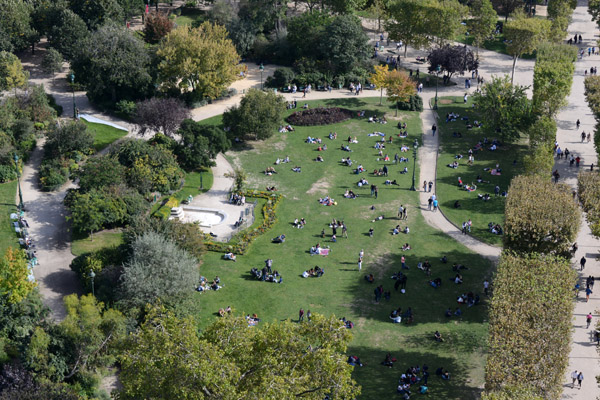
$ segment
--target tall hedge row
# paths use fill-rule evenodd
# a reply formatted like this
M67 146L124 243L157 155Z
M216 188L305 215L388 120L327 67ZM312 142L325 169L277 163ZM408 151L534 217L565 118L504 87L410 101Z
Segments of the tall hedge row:
M588 75L585 79L584 83L585 89L585 93L586 99L596 121L596 124L594 134L594 143L595 149L597 154L600 154L600 76L596 75Z
M593 235L600 238L600 175L596 172L581 172L578 177L578 191L579 197L582 207L586 213L587 221L590 226Z
M526 253L535 252L545 254L554 254L570 259L570 249L577 236L580 224L581 212L572 197L572 191L567 185L553 184L549 178L537 175L517 176L512 180L506 204L504 245L505 249Z
M490 304L489 353L485 371L487 399L530 398L558 399L562 391L562 385L568 361L572 323L571 319L573 307L572 290L576 280L576 273L565 259L551 255L519 254L505 250L501 257L494 283L494 295ZM526 396L521 389L523 396L509 395L515 386L522 386L531 390Z

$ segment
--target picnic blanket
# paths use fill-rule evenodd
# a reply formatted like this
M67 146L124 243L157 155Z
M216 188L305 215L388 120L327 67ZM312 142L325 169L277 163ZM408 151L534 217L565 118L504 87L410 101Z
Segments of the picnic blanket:
M319 255L328 256L330 251L330 249L326 248L320 248L319 251Z

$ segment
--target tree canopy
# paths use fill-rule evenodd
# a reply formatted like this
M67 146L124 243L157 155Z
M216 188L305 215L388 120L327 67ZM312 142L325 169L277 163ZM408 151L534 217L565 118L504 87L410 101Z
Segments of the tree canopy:
M445 45L445 46L437 48L431 51L428 56L427 59L430 65L428 69L430 73L437 71L437 66L440 66L441 70L445 72L450 77L456 73L461 73L467 71L472 71L477 69L479 65L479 61L471 50L466 47L468 46L456 45Z
M504 34L508 44L506 48L508 53L513 57L513 62L511 80L514 76L515 67L518 58L524 54L532 54L544 40L549 36L551 22L545 19L535 18L530 18L522 12L516 12L510 21L505 22L504 27Z
M182 123L177 133L180 137L180 143L176 146L175 151L180 165L184 170L189 171L197 170L202 167L214 166L214 160L219 153L227 151L231 147L231 143L226 134L223 130L215 126L201 124L190 119L186 119Z
M137 103L136 106L135 121L139 128L140 134L144 135L147 133L153 134L160 133L170 137L174 135L182 121L190 116L190 112L182 101L174 98L160 98L154 97Z
M352 367L346 363L345 351L350 338L350 333L337 318L313 314L310 324L297 324L289 322L266 324L260 329L249 329L247 319L230 316L217 320L199 336L193 320L178 318L161 306L150 308L145 323L131 336L121 360L123 390L120 394L124 400L142 398L178 398L201 399L218 397L223 398L276 398L283 399L302 398L320 400L327 396L337 399L353 399L360 394L360 388L351 378Z
M29 294L36 286L35 282L31 282L28 278L29 272L27 265L27 259L23 250L15 249L9 247L5 252L0 260L0 296L6 296L9 303L16 303L21 301L26 298Z
M224 27L207 22L196 28L191 28L187 26L181 26L169 33L161 43L157 53L161 60L158 67L162 82L168 87L176 87L184 91L190 89L212 99L219 97L224 89L237 79L241 70L239 63L240 58Z

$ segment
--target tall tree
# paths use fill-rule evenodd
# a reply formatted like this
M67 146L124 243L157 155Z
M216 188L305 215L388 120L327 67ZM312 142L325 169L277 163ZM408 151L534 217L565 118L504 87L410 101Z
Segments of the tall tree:
M14 89L16 95L16 89L22 87L26 84L29 77L29 73L23 70L21 62L17 56L11 53L4 51L0 51L0 90L10 90Z
M387 100L397 105L401 102L406 102L411 96L416 94L416 88L414 82L405 71L397 70L391 70L386 75L384 83L387 93Z
M139 128L141 134L144 135L149 132L150 134L161 133L170 137L174 135L182 121L190 116L190 113L183 102L174 98L158 98L154 97L140 102L136 104L136 111L135 120Z
M525 0L492 0L492 3L495 9L500 13L505 16L505 21L507 21L509 16L516 10L523 7L525 4Z
M428 56L427 59L430 65L428 69L430 73L436 72L438 66L447 73L449 77L456 73L462 73L466 71L472 71L478 68L479 62L471 50L465 45L457 45L453 46L447 45L442 47L434 49Z
M326 397L337 399L353 399L360 394L360 388L351 378L352 367L347 364L344 353L350 340L350 334L336 318L313 315L310 324L294 324L288 321L280 323L266 324L260 329L248 329L245 318L228 317L217 320L199 336L194 321L190 319L179 319L161 306L150 309L145 322L136 333L131 336L121 361L123 389L119 395L125 400L143 398L183 398L194 399L217 398L302 398L320 400Z
M245 138L253 136L255 140L262 140L271 136L283 122L282 115L285 110L285 98L272 92L264 92L257 89L250 89L242 99L239 105L233 106L226 111L223 115L223 123L229 130L231 137Z
M45 72L52 75L52 79L54 80L56 73L62 71L63 65L64 60L62 56L57 50L53 48L48 48L42 62L42 67Z
M240 58L224 27L206 22L196 28L182 26L169 33L162 42L157 53L161 58L159 70L163 83L168 87L176 87L182 90L190 89L212 99L219 97L223 89L227 88L239 75L241 68L239 64Z
M184 170L189 171L197 170L202 167L207 167L215 165L214 160L219 153L227 151L231 147L231 143L224 130L212 125L204 125L187 118L182 123L180 128L177 132L181 139L175 150L180 165Z
M527 98L526 87L511 84L507 75L503 77L494 77L483 86L481 92L474 94L474 98L475 108L479 113L483 122L483 129L488 136L494 137L498 136L505 141L514 141L519 139L521 135L528 129L532 122L531 109L531 101Z
M82 18L90 29L95 29L101 26L110 20L119 23L121 23L123 19L123 10L118 1L116 0L97 0L93 1L83 0L69 0L70 9Z
M366 60L369 54L368 42L368 38L363 29L359 18L353 15L339 15L334 18L325 30L325 36L318 46L322 55L328 55L323 58L323 62L328 65L328 69L335 73L341 73L348 72L355 65Z
M52 47L56 49L69 60L77 53L78 47L77 43L82 41L89 36L90 32L82 18L69 9L51 9L49 15L54 17L53 22L49 27L46 34L49 42Z
M30 44L29 37L32 33L31 20L31 13L33 9L30 2L22 0L0 0L0 21L3 21L0 25L0 51L20 51L26 49Z
M382 103L382 98L386 80L389 69L388 65L374 65L374 72L370 76L370 82L374 84L378 88L380 89L380 106Z
M148 43L155 44L159 42L160 40L171 32L174 26L174 24L165 13L151 13L146 16L144 27L144 40Z
M469 34L473 37L473 42L476 47L477 58L478 56L478 51L485 41L491 37L495 31L498 16L492 5L491 0L474 0L471 4L471 17L467 22Z
M142 40L132 34L126 29L113 24L108 24L101 27L91 35L78 42L71 65L77 80L85 85L89 96L92 100L101 101L109 100L115 103L122 99L136 99L146 94L150 90L151 77L148 71L150 57Z
M515 12L511 20L504 23L504 33L505 37L508 42L507 47L507 51L513 58L511 81L514 79L515 66L518 58L524 54L532 54L538 47L548 36L550 32L550 21L544 19L534 18L529 18L522 12Z

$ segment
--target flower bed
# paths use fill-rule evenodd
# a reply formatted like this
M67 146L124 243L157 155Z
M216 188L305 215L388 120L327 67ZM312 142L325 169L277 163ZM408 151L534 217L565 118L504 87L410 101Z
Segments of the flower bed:
M350 110L336 107L330 108L317 108L299 111L293 113L286 119L289 124L300 126L308 126L325 125L342 122L352 117L354 113Z
M247 198L263 198L268 200L262 208L262 213L264 218L262 224L255 228L250 230L244 230L236 235L228 242L215 242L208 239L205 244L207 250L217 252L231 252L238 255L245 254L250 244L259 236L267 231L277 222L276 213L276 209L279 203L282 199L283 195L271 192L255 190L247 190L237 194L243 195Z

